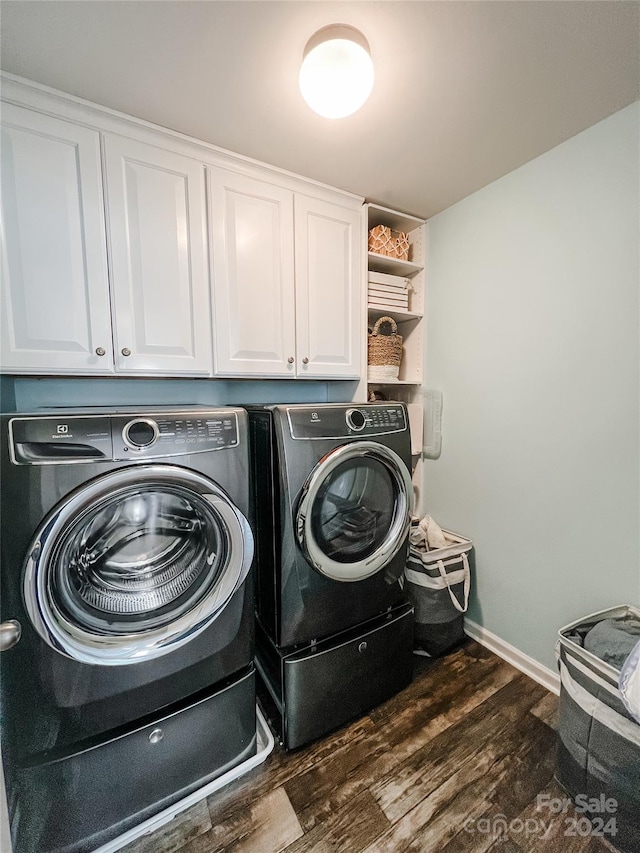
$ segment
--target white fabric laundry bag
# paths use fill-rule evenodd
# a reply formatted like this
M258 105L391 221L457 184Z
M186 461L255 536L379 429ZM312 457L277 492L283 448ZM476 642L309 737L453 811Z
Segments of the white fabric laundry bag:
M630 714L636 721L640 723L640 641L639 641L623 665L620 673L619 682L619 689L624 704Z

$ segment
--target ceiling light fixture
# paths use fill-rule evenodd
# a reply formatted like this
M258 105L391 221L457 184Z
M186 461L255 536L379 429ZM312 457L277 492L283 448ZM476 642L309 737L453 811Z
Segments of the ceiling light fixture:
M299 77L299 84L304 99L313 111L326 118L341 118L353 114L365 103L373 87L374 71L367 40L360 31L351 26L343 24L334 24L322 28L311 37L306 45Z

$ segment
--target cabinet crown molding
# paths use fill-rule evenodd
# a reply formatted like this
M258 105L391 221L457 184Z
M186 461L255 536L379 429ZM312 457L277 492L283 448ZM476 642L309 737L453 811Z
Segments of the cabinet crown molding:
M326 199L336 203L336 196L342 197L344 206L355 209L362 206L364 198L341 188L337 188L278 167L223 148L172 129L163 127L10 73L2 71L0 75L0 97L2 101L35 110L51 116L68 120L100 132L111 132L135 138L142 142L160 147L168 147L171 151L199 160L205 165L215 166L246 174L298 192L306 192L320 199L326 194Z

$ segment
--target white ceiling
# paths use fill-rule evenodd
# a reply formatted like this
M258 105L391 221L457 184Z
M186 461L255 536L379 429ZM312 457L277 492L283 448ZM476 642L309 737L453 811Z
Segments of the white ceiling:
M3 0L1 7L2 69L356 193L369 199L427 218L640 97L640 4L636 2L456 2L398 2L269 2L168 0L67 2ZM321 25L346 22L359 28L369 40L376 71L375 89L360 113L335 122L315 116L303 102L296 83L305 42Z

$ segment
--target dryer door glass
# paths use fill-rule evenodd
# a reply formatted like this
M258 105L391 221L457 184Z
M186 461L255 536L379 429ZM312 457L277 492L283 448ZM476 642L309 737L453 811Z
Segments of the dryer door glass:
M201 631L216 617L246 575L254 548L247 521L218 487L202 476L170 466L149 466L112 473L80 491L61 507L40 533L25 574L25 594L35 626L50 644L72 657L90 662L129 663L166 653Z
M321 483L312 511L311 525L314 538L326 556L340 563L348 563L363 559L374 553L387 539L397 511L398 489L389 469L375 457L362 457L357 459L348 459L329 473Z
M322 573L335 580L350 581L363 579L383 569L407 541L413 495L409 472L400 458L392 450L374 442L363 441L344 446L329 454L317 465L304 486L298 507L296 525L298 540L308 560Z

